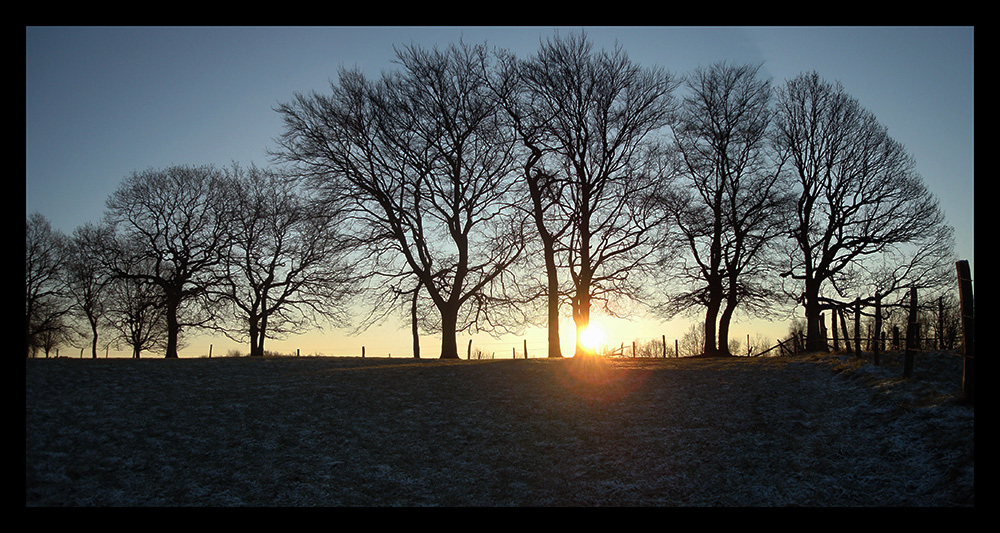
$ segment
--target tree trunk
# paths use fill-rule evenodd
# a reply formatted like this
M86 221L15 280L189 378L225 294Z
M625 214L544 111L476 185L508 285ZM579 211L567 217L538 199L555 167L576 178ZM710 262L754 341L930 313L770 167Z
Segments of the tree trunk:
M98 334L98 330L97 326L96 321L91 321L91 327L93 336L92 339L92 358L96 359L97 357Z
M731 356L732 354L729 349L728 339L731 320L736 307L736 303L734 298L727 298L727 304L722 313L719 320L718 337L718 355L723 356Z
M260 331L259 330L258 321L256 317L250 317L249 324L249 332L250 348L249 355L252 357L262 355L259 344Z
M178 358L178 348L179 326L177 317L178 303L175 298L170 298L167 302L165 311L167 324L167 342L165 358Z
M721 304L718 298L714 296L710 296L710 300L707 305L706 316L704 326L704 332L705 336L703 348L703 355L708 356L713 356L718 355L717 340L717 321Z
M551 242L544 242L544 249L548 288L547 299L548 358L562 358L561 350L559 327L559 289L557 269Z
M420 359L420 346L417 316L417 302L419 293L420 285L418 284L414 291L411 303L411 326L412 344L413 358Z
M808 351L818 351L822 350L824 343L821 332L820 323L820 315L822 308L819 302L819 281L811 279L806 279L805 288L805 300L804 304L805 308L806 328L806 345L805 349Z
M575 307L573 311L574 322L576 327L576 337L575 356L596 355L581 345L580 336L589 326L590 302L589 283L581 283L577 288L577 294L575 300Z
M450 306L441 311L442 328L441 351L440 359L459 359L459 355L457 349L457 340L456 335L458 310L456 306ZM456 307L454 310L450 307Z

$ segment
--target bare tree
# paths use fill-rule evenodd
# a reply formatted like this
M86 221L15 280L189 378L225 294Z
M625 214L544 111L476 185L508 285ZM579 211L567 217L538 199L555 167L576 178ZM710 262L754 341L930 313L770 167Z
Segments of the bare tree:
M538 53L523 64L521 79L536 121L533 135L547 147L537 163L539 180L561 179L560 185L545 183L548 195L559 194L552 207L560 210L558 217L571 223L558 248L566 251L561 262L567 269L571 278L570 302L577 331L576 355L587 354L578 337L589 326L592 301L600 301L612 314L618 301L640 293L634 279L646 265L653 249L653 229L659 220L655 217L650 200L660 177L650 171L648 155L659 153L654 145L656 134L669 123L674 109L673 91L677 84L671 75L659 68L644 69L631 62L620 46L611 51L593 52L591 44L583 34L562 38L558 36L543 43Z
M63 268L67 249L67 239L62 233L53 230L47 219L39 213L33 213L26 219L26 357L30 357L34 349L42 346L43 339L62 339L62 330L67 327L66 317L72 310L72 300L68 297L66 279Z
M224 279L225 273L222 268L227 251L230 224L229 189L224 187L223 172L211 167L174 166L161 170L150 170L132 173L107 200L107 220L122 237L110 242L129 245L118 247L108 254L108 266L115 276L144 281L155 285L162 291L167 327L166 358L178 357L178 339L182 328L203 326L212 322L214 308L204 304L209 291ZM133 265L147 265L148 269L135 270Z
M106 310L107 318L116 335L116 339L122 341L132 349L132 358L140 358L142 351L166 351L168 338L166 314L162 291L155 285L137 276L114 278L108 287L109 300ZM152 271L152 265L132 265L131 272L146 270Z
M914 163L902 145L889 136L886 128L839 85L827 82L812 72L791 79L779 91L777 110L777 146L788 151L797 181L797 204L788 230L795 249L782 276L795 281L801 292L793 293L805 310L807 347L810 351L824 348L819 315L824 309L835 308L864 295L864 305L869 305L877 292L884 298L901 297L902 290L940 284L951 258L952 234L934 197L914 170Z
M73 298L75 309L86 324L90 341L92 358L97 358L99 333L106 321L105 313L108 299L107 287L113 278L95 254L104 253L101 249L102 243L107 242L109 227L88 223L75 229L69 241L65 263L69 294Z
M351 294L352 269L350 265L343 261L344 253L336 226L338 213L315 209L289 180L274 172L252 166L244 169L235 164L228 173L227 186L231 188L234 209L230 231L231 248L226 260L228 275L218 290L225 301L231 303L235 310L236 325L225 330L235 340L250 340L250 356L263 356L265 339L304 331L306 327L328 322L341 326L348 321L347 303Z
M398 298L418 285L439 313L442 339L441 358L459 358L455 332L473 328L500 331L517 321L497 319L497 311L515 310L505 292L512 283L508 269L519 257L523 248L523 215L508 207L515 202L514 153L508 130L500 126L497 102L488 89L487 77L492 75L485 46L454 45L443 51L408 47L396 52L403 72L387 73L374 83L355 71L342 71L331 95L297 95L294 102L278 107L286 122L276 159L291 163L324 202L346 202L344 222L353 232L353 243L369 261L373 275L369 280L383 298L377 308L398 307Z
M563 292L560 287L557 249L572 225L572 220L563 216L558 207L566 181L556 178L551 171L543 167L543 156L555 153L553 140L547 129L557 109L544 103L543 89L532 84L534 67L531 63L519 60L508 52L499 52L501 67L495 86L496 97L504 109L512 130L526 152L520 156L522 177L530 202L525 208L534 224L545 274L543 286L547 332L547 357L562 358L559 327L559 311ZM536 263L529 260L526 268L533 269ZM527 253L528 258L535 257L535 253ZM530 238L529 245L535 242Z
M664 205L672 220L679 241L685 244L689 252L667 270L681 285L689 287L677 294L663 308L669 316L694 307L705 307L703 355L731 355L728 329L735 310L741 304L751 312L764 313L780 291L771 289L770 248L782 234L780 221L789 198L785 192L787 185L782 179L781 157L773 151L768 139L771 93L770 82L759 77L759 66L717 64L707 68L698 68L687 79L688 92L674 133L684 170L680 188L662 196Z

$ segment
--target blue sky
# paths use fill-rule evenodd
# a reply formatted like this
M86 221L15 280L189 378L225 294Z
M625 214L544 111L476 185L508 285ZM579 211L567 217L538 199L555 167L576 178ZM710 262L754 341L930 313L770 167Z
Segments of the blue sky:
M393 67L394 45L444 46L460 40L506 48L523 57L534 53L541 39L581 28L460 26L430 27L66 27L26 27L26 213L40 212L64 233L102 217L105 200L129 172L178 164L267 164L266 151L281 132L280 116L272 109L298 92L325 91L341 66L362 68L372 76ZM879 119L916 159L917 168L956 230L958 256L973 262L974 128L974 29L970 27L627 27L583 27L597 48L621 44L633 60L644 65L658 65L678 75L717 61L760 63L777 84L804 71L815 70L826 79L839 82ZM405 337L397 353L407 351Z

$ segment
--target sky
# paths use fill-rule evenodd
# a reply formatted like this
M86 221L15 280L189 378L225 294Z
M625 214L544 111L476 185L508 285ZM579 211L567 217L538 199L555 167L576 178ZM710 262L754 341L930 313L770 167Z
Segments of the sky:
M396 68L394 46L442 47L461 41L507 49L524 58L536 52L541 39L583 30L598 49L621 45L632 60L644 66L659 66L679 76L719 61L759 64L776 85L803 72L815 71L828 81L837 81L881 122L916 160L916 167L956 231L956 257L968 260L974 271L974 27L819 27L517 26L177 27L26 26L26 214L41 212L57 230L69 234L78 226L102 219L106 200L130 172L179 165L268 165L267 152L283 129L275 107L301 93L328 91L340 67L358 67L371 77ZM368 355L409 356L410 343L407 325L388 324L355 337L337 329L271 343L270 348L291 353L355 356L365 346ZM641 320L603 323L608 343L679 337L689 328L687 321ZM191 338L180 356L222 355L232 349L246 349L226 338ZM742 320L732 325L735 339L761 334L773 340L787 333L789 324ZM473 347L505 357L523 350L522 338L498 340L473 334ZM544 351L544 330L526 333L530 355ZM423 356L436 356L440 340L431 335L422 340ZM564 353L572 353L572 320L563 318ZM460 352L471 337L459 334Z

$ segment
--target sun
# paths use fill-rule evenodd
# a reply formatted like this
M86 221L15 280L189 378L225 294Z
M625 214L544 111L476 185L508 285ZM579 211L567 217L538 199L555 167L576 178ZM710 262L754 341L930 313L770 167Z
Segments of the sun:
M605 337L604 333L600 328L593 324L590 324L589 326L581 330L578 337L581 347L590 352L596 352L601 345L605 342Z

